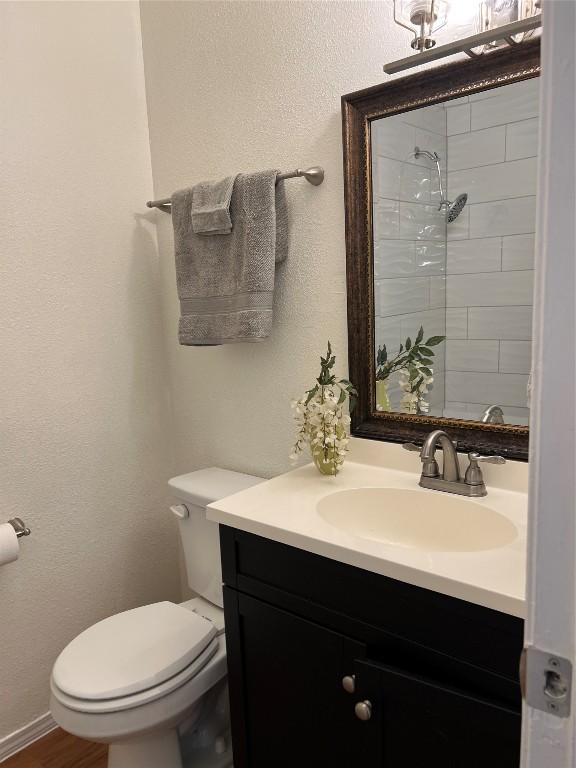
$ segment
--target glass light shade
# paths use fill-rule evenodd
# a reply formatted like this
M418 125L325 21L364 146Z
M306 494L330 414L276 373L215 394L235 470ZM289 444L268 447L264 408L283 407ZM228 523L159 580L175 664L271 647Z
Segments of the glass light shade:
M448 0L394 0L394 19L396 23L412 32L414 37L411 44L413 48L421 51L433 47L437 42L430 36L446 24L448 11Z
M540 9L540 0L483 0L479 4L479 11L477 25L477 32L486 31L514 22L529 18L537 14ZM505 45L506 41L500 41L484 46L485 50ZM529 32L515 36L516 41L520 42L534 32Z

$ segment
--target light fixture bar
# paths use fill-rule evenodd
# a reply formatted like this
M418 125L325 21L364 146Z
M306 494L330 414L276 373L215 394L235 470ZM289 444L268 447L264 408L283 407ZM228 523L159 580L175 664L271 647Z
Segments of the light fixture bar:
M497 27L459 40L453 41L437 48L431 48L420 53L385 64L383 69L386 74L394 74L427 63L459 53L464 52L473 57L482 54L475 54L472 49L489 43L502 40L511 45L520 45L514 39L514 35L530 31L538 28L542 25L541 14Z

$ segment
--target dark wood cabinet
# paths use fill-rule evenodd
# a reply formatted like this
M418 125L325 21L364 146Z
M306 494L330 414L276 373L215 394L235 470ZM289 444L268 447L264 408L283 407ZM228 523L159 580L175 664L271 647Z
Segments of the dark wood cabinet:
M245 764L258 768L292 768L305 765L334 766L353 763L343 761L343 754L350 746L350 714L352 703L341 686L342 676L352 673L356 658L364 656L363 646L341 635L246 596L227 594L227 611L237 611L241 629L243 690L246 698L242 701L244 725L249 757Z
M522 620L377 575L223 526L221 534L229 676L235 768L479 768L518 768L520 760L520 697L516 666L522 646Z
M520 714L518 710L443 685L438 682L414 676L400 670L360 661L355 664L358 700L370 702L371 718L366 724L365 740L369 742L370 766L408 766L412 767L437 766L444 768L492 768L520 766Z

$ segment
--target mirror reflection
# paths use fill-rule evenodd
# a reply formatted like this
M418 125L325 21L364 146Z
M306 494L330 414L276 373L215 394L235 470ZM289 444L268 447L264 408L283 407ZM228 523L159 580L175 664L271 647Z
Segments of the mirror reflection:
M539 78L529 80L372 121L371 125L376 379L376 403L379 410L489 422L529 425L534 246L538 128Z

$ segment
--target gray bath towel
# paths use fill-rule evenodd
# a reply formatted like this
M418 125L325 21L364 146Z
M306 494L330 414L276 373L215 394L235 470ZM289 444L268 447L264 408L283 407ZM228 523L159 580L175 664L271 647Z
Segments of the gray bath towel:
M213 235L230 233L232 229L232 222L230 214L230 205L235 177L231 176L217 182L201 182L193 187L191 213L193 230L196 234Z
M174 234L178 296L180 300L179 342L183 345L213 345L266 339L271 333L275 264L284 260L287 252L287 214L284 181L275 184L278 171L270 170L256 173L238 175L234 184L230 208L233 225L231 235L198 236L193 230L191 216L192 188L176 192L172 197L172 215Z

